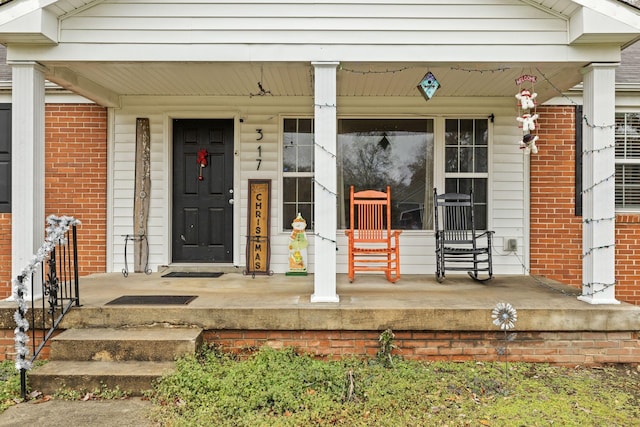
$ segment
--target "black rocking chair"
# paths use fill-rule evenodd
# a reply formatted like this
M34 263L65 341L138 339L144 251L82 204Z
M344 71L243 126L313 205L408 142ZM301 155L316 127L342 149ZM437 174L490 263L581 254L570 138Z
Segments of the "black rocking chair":
M437 189L434 189L434 206L435 214L434 221L436 245L436 277L439 283L445 279L445 271L467 271L471 278L480 282L485 282L491 279L493 275L492 264L492 241L493 231L486 231L476 235L474 219L474 208L472 194L448 193L437 195Z

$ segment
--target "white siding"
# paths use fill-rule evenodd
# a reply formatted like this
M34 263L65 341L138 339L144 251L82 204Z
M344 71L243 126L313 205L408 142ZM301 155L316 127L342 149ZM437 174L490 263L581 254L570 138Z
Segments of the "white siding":
M287 45L313 44L358 45L366 44L391 45L424 45L435 39L439 45L456 45L507 44L514 45L545 44L564 45L567 40L567 24L566 20L518 0L433 0L393 2L389 1L245 1L195 1L191 2L157 1L134 2L123 0L105 0L85 9L62 17L59 41L64 43L181 44L264 44Z
M124 234L132 233L135 136L135 118L146 117L150 118L152 167L151 202L149 224L150 266L153 270L170 262L170 216L171 202L170 179L170 123L172 117L217 118L236 118L235 172L234 265L244 266L247 228L247 185L249 179L272 179L271 242L271 269L277 273L287 272L288 233L282 231L281 202L281 125L282 116L313 116L313 99L309 97L244 97L224 98L190 97L143 97L125 99L123 109L116 110L110 145L113 160L112 238L113 242L111 271L120 271L124 265ZM519 274L523 271L519 260L526 260L528 213L526 163L528 159L518 147L520 131L517 126L514 100L501 98L435 99L426 104L421 98L403 98L346 97L338 99L338 117L367 117L378 116L411 117L472 116L482 118L494 113L493 137L490 149L490 227L496 232L494 265L497 274ZM401 234L401 271L405 274L432 274L435 270L433 232L410 230ZM346 240L343 233L338 232L337 272L346 273ZM517 238L519 258L511 254L501 255L505 238ZM309 232L309 258L313 263L314 237ZM262 162L257 170L258 146L262 147ZM258 142L256 129L262 129L263 138ZM132 252L129 252L129 268L132 264ZM310 272L316 267L311 263Z

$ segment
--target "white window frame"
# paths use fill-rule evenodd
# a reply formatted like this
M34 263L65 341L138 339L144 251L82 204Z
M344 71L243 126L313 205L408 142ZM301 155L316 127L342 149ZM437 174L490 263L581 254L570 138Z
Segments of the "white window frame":
M492 229L491 202L491 189L492 155L493 128L492 123L488 115L470 115L472 116L452 114L436 118L435 135L436 155L437 167L433 168L436 175L434 180L437 184L438 193L443 193L445 189L446 178L466 178L470 179L479 178L485 178L487 183L485 207L486 205L486 229ZM446 128L445 123L447 119L466 120L486 120L488 133L487 140L487 172L447 172L445 164L446 160L446 143L445 138Z
M312 164L313 171L309 172L284 172L284 122L289 119L298 120L311 120L314 131L314 142L315 140L315 119L313 116L300 114L301 115L285 115L280 117L279 136L279 151L280 191L281 196L279 205L282 221L280 221L279 228L282 233L287 233L292 230L292 226L285 227L285 221L290 218L285 218L285 205L284 182L286 178L310 178L312 182L312 192L313 190L313 180L315 176L315 157L313 157ZM313 218L304 218L307 222L307 230L312 231L314 227ZM312 196L311 207L313 213L315 201ZM315 147L312 144L312 156ZM298 202L296 194L296 203ZM294 217L289 219L293 221Z
M623 158L617 156L617 151L616 149L615 163L616 169L618 165L636 165L640 167L640 156L637 158ZM618 206L617 199L616 204L615 211L623 213L626 212L640 212L640 207L628 207ZM626 115L631 114L636 114L640 115L640 110L626 110L624 111L616 111L615 115L617 116L622 114L625 115L625 121L626 119ZM614 129L614 139L617 144L617 130L617 125ZM640 132L640 123L637 130ZM640 186L640 180L636 185ZM615 183L616 187L617 187L617 182ZM618 194L616 194L616 199L617 198ZM626 149L626 143L625 146ZM617 170L616 173L617 176Z

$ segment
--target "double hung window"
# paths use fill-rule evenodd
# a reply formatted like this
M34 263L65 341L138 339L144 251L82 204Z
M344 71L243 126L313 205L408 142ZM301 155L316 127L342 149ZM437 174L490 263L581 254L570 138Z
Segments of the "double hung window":
M445 192L463 193L468 194L472 191L474 200L474 217L477 230L487 229L487 208L488 158L488 119L460 119L446 118L445 123Z
M627 210L636 210L640 209L640 113L617 113L615 117L615 203L616 209Z
M309 118L285 118L283 122L283 193L282 197L283 203L283 230L290 230L292 222L299 212L307 222L307 230L313 230L314 197L313 188L314 166L314 120Z

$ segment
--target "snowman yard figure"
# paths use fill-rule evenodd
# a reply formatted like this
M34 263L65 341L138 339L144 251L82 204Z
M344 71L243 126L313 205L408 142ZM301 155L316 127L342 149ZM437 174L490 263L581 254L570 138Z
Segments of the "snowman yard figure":
M291 224L293 229L290 235L288 248L289 250L289 271L287 275L307 275L307 252L308 242L305 231L307 224L305 219L304 219L299 212L298 214Z

